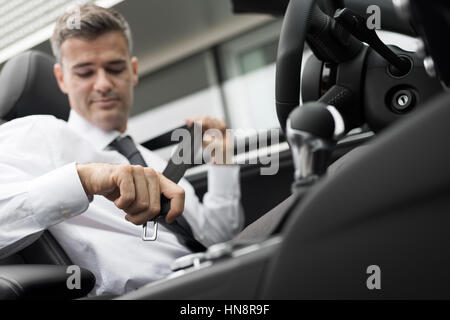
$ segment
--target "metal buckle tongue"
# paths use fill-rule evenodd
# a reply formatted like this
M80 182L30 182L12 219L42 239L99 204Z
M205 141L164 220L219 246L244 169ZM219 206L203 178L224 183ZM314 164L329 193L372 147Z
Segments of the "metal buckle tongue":
M153 220L151 221L149 221L143 225L142 238L143 241L155 241L157 238L158 222ZM148 225L149 223L153 224L154 228L153 228L154 230L151 236L147 236L148 232Z

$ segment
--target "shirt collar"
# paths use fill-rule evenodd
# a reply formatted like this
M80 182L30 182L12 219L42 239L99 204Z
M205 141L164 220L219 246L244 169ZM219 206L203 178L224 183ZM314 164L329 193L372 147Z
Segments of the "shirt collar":
M105 131L95 126L89 122L72 109L71 108L67 126L92 143L98 150L102 150L106 148L116 138L122 134L118 130L109 131Z

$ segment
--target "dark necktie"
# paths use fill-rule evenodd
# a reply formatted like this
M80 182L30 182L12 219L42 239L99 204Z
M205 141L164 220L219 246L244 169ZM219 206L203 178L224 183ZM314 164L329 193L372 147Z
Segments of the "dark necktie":
M204 251L207 249L194 238L192 231L186 219L182 216L178 217L177 220L170 224L165 221L165 216L160 215L157 219L158 223L165 226L169 230L173 232L177 236L178 240L193 252L199 252ZM130 164L143 166L147 168L147 164L130 136L116 138L110 145L110 147L116 150L127 158ZM162 200L161 207L163 207L163 202L168 200L162 195ZM172 177L166 177L170 179ZM179 181L173 181L177 183Z

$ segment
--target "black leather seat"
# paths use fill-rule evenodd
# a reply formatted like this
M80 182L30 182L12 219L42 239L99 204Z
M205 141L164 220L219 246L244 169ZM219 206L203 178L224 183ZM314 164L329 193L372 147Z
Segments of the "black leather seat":
M56 80L53 74L54 59L50 56L44 53L36 51L27 51L12 58L5 64L0 73L0 119L7 121L21 117L38 114L49 114L64 120L68 119L70 108L67 97L59 90ZM31 245L19 252L0 261L0 265L11 264L41 264L72 265L71 260L49 232L45 231L41 237Z
M68 119L70 108L69 102L66 96L59 89L53 73L54 58L44 53L37 51L28 51L18 55L6 62L0 73L0 118L6 121L25 116L40 114L48 114L64 120Z

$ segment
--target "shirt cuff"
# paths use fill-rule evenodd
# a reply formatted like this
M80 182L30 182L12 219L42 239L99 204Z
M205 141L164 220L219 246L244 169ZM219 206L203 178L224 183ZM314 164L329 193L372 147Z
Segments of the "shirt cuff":
M209 165L208 172L208 192L215 195L225 196L240 197L240 184L239 180L240 174L240 167L231 165Z
M83 188L77 171L75 162L73 162L39 177L33 180L30 185L28 198L31 204L34 219L42 228L47 228L74 216L78 215L87 210L89 204L89 200Z

